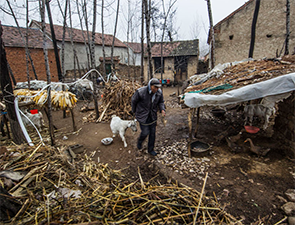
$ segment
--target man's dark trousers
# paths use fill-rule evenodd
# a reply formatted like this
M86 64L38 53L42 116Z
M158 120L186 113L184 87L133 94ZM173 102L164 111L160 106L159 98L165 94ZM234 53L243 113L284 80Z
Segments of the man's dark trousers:
M154 123L147 125L140 124L141 132L141 133L138 139L137 145L138 149L140 149L142 148L142 144L143 142L149 134L148 143L148 152L150 152L154 151L154 147L156 134L156 127L157 123L155 121Z

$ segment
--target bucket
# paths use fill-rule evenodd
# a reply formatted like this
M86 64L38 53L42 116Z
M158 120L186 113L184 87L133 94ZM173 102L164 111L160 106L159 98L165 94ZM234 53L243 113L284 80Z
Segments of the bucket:
M33 114L38 114L38 109L34 109L30 110L30 113Z

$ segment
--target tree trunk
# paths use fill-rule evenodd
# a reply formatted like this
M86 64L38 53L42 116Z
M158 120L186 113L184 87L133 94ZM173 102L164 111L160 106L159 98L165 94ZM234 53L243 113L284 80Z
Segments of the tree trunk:
M87 56L87 60L88 64L87 65L89 70L90 66L90 56L89 49L87 45L86 39L84 35L83 25L82 20L80 13L79 7L78 0L76 0L77 9L80 23L82 34L82 35L84 42L85 47Z
M256 0L255 10L254 13L252 22L251 35L251 41L250 46L249 53L248 57L251 58L253 58L254 48L255 44L256 28L257 21L259 13L260 4L260 0Z
M61 64L62 76L65 77L64 59L64 54L65 50L64 49L65 41L66 25L67 27L66 20L67 10L68 4L68 0L66 0L65 4L65 8L64 13L63 13L59 3L59 0L58 2L60 10L63 16L64 21L63 22L63 33L62 38L61 55Z
M104 30L104 17L103 19L104 13L104 0L102 0L101 13L101 18L102 34L102 46L103 58L103 62L102 67L103 75L108 75L106 74L105 61L105 56L106 58L105 51L105 45Z
M93 3L93 23L92 36L92 40L91 44L92 48L92 53L93 69L97 68L96 67L95 60L95 36L96 20L96 16L97 10L96 0L94 0ZM97 120L99 117L99 113L97 100L96 91L96 85L93 85L94 89L93 98L95 109L96 115L95 119ZM97 78L97 73L96 76Z
M290 0L286 0L286 38L285 51L285 55L288 55L289 53L289 47L290 31Z
M141 79L141 85L144 81L144 1L142 0L142 4L141 21L141 77L140 75Z
M47 78L47 84L50 84L51 82L50 71L48 59L48 53L46 41L47 41L46 35L45 20L45 5L47 0L42 0L42 2L40 6L41 18L42 25L43 39L43 51L44 55L46 72ZM51 139L51 145L54 145L55 143L53 126L52 119L52 114L51 95L51 88L49 88L47 89L48 103L48 113L49 127L49 131Z
M0 61L1 65L0 70L0 78L1 88L3 95L3 99L5 99L5 103L7 111L10 124L10 129L12 133L12 136L13 140L16 144L20 144L24 142L25 140L16 116L14 105L14 98L13 91L11 80L9 76L9 73L7 63L6 54L2 38L2 31L3 33L1 22L0 25Z
M28 7L29 7L28 2L28 0L26 0L26 40L25 44L26 60L26 65L27 77L28 85L28 89L30 89L30 78L29 69L28 60L29 62L28 58L28 54L27 54L29 50L28 49L28 24L29 20L28 16L29 12Z
M69 32L70 36L71 44L73 50L73 54L74 68L74 78L76 81L76 66L75 61L76 63L76 58L78 58L75 46L73 39L73 31L72 20L71 5L70 6L71 2L70 4L71 1L69 1L69 13L70 27Z
M144 0L145 2L145 14L146 26L147 44L148 62L148 80L152 78L153 78L152 60L151 53L150 33L150 10L151 0Z
M13 10L10 4L9 0L6 0L7 3L11 11L13 17L17 26L19 33L24 44L25 44L25 41L20 29L19 25ZM26 52L26 56L27 54L30 60L33 72L36 80L38 80L38 79L34 65L29 51L28 48L25 48Z
M114 65L113 58L114 50L114 46L116 34L117 28L118 19L119 11L120 0L118 0L117 5L116 18L115 22L114 33L112 42L111 55L111 69L113 73Z
M94 53L92 51L92 47L91 49L92 43L90 42L92 42L90 38L88 26L88 20L87 11L87 7L86 0L84 0L83 10L83 14L85 22L87 36L88 42L88 46L90 54L90 56L91 68L95 68L95 66L93 60L93 55ZM81 25L82 27L82 22Z
M128 19L127 26L127 43L129 43L130 29L131 20L130 11L130 0L128 0L128 14L127 21ZM130 62L130 49L128 46L127 51L127 63L128 67L127 68L128 78L130 78L130 72L129 68Z
M211 56L211 69L213 69L215 65L215 37L213 23L212 13L210 0L207 0L208 13L209 17L210 28L211 36L210 50Z
M53 43L55 56L57 69L58 73L58 77L59 81L63 81L63 77L61 72L60 61L58 53L58 50L56 40L53 24L51 13L50 7L49 0L46 0L46 5L48 16L49 21L50 25L51 32L51 36ZM50 73L49 74L50 76Z

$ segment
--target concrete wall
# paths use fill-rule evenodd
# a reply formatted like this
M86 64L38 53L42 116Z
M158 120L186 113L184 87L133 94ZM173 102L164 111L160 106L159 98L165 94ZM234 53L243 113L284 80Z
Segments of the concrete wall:
M80 67L80 69L85 68L83 69L88 68L88 63L86 49L84 43L75 43L75 49L77 53ZM66 42L65 45L65 61L64 63L65 71L74 69L73 48L70 42ZM120 63L127 64L128 56L127 48L119 47L115 47L114 50L113 56L119 56L120 58ZM102 46L96 45L95 48L95 56L96 66L100 66L99 57L103 57ZM105 49L105 53L106 57L110 57L111 55L111 47L106 46ZM62 46L61 42L57 42L60 48ZM60 58L61 60L61 56L60 54ZM78 68L76 65L76 69ZM61 50L60 53L61 55Z
M25 49L23 48L9 47L5 47L6 54L7 60L11 68L16 81L17 82L23 82L27 81L27 71L26 62ZM32 58L34 65L38 78L38 80L47 80L45 64L43 49L30 49L30 54ZM50 67L51 81L58 81L58 75L55 60L54 50L48 50L49 66ZM30 78L31 80L35 80L35 76L32 69L30 62L29 64L29 72Z
M215 26L215 41L216 45L215 52L215 64L237 61L248 58L251 36L251 30L253 15L255 7L255 1L252 1L238 12L220 24ZM284 44L286 31L286 0L261 0L261 2L257 24L256 29L256 35L254 53L252 58L256 59L267 57L271 58L276 56L276 51L280 52ZM293 18L295 17L295 1L290 1L291 10L290 21L290 30L291 32L289 50L291 55L294 51L295 43L295 23Z

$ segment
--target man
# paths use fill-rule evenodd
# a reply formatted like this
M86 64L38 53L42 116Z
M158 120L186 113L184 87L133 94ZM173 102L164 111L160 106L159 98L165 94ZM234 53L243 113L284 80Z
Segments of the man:
M157 154L154 150L155 140L156 136L157 114L157 110L159 109L163 117L165 116L165 108L163 96L161 89L160 90L161 85L158 79L152 78L149 82L147 86L142 87L137 90L132 97L132 101L131 103L132 107L132 111L135 115L137 120L140 124L141 132L137 142L137 148L142 150L142 144L148 135L149 136L148 141L148 151L150 155L156 156Z

